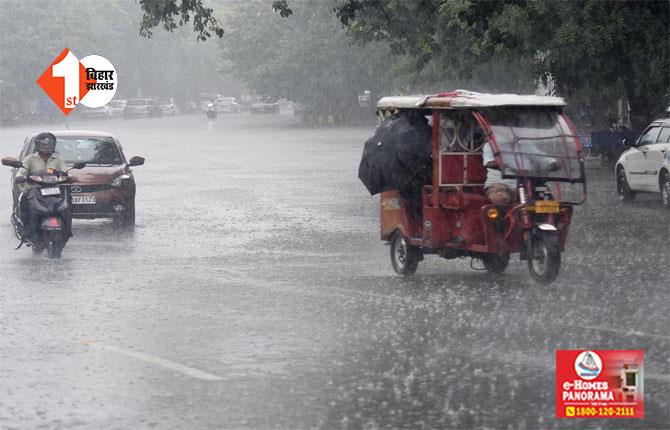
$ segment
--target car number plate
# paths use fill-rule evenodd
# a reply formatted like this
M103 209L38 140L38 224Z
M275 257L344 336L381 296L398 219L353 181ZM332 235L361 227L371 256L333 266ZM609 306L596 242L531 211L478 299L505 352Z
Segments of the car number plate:
M551 200L545 201L540 200L535 202L535 213L560 213L560 203L557 201L549 201Z
M59 187L51 187L49 188L41 188L40 191L42 196L49 196L58 195L60 194L60 190Z
M72 204L96 204L96 199L95 195L84 195L81 194L77 195L73 195L72 198Z

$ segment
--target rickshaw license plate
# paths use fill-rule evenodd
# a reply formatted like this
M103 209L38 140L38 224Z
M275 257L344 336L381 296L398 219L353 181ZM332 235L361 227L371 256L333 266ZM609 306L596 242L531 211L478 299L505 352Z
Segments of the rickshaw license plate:
M560 213L560 203L557 201L544 201L540 200L535 202L535 213Z
M73 195L72 198L72 204L96 204L96 199L95 195L83 195L79 194L81 195Z
M46 196L59 195L60 193L60 189L57 187L51 187L49 188L41 188L40 191L42 196Z

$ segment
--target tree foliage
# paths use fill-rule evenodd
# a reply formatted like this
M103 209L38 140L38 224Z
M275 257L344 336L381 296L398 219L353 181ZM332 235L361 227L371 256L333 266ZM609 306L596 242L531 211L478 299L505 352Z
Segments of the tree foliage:
M227 70L244 82L247 87L261 94L294 100L310 105L314 112L326 114L353 115L358 109L358 95L366 89L378 94L388 89L390 72L394 66L394 60L382 44L376 43L365 46L352 46L346 31L338 23L331 6L319 0L306 0L301 3L301 8L284 19L272 11L269 0L252 0L239 4L225 20L227 31L221 42L222 56Z
M663 0L604 1L598 0L563 1L547 0L528 1L521 0L333 0L330 5L338 19L359 43L386 42L395 54L412 56L417 74L433 63L441 64L444 70L457 71L460 78L467 77L492 61L507 64L516 58L519 72L525 75L529 72L539 81L552 86L561 95L581 99L594 106L607 106L623 94L630 104L639 126L661 111L668 102L670 83L670 39L667 32L667 24L670 19L670 2ZM309 2L286 0L274 0L271 7L283 17L288 17L309 6ZM158 11L145 8L145 12L167 23L165 9ZM175 4L176 0L150 0L154 2Z

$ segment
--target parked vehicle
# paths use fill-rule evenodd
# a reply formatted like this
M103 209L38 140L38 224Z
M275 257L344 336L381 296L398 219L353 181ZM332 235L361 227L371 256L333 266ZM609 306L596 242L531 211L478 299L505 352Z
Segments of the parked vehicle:
M126 160L118 139L110 133L80 130L60 130L51 132L57 137L57 151L68 164L85 163L84 167L76 174L76 179L69 184L68 188L71 195L73 218L87 219L104 218L111 218L118 227L133 228L135 224L135 203L136 187L131 167L143 165L145 158L135 157ZM37 134L30 134L25 141L18 160L22 160L35 151L34 138ZM15 207L20 193L14 180L16 170L12 177L13 194Z
M623 139L635 140L640 134L623 128L615 131L594 131L590 133L589 146L590 151L589 155L593 157L600 157L601 166L612 169L620 156L627 148L622 144Z
M216 108L218 113L239 113L241 110L241 106L238 102L235 97L219 97L216 101Z
M77 109L82 117L87 118L98 118L107 119L111 117L111 110L108 106L104 106L93 108L88 107L83 105L79 105Z
M148 98L139 98L135 99L130 99L124 109L124 118L137 117L158 117L162 116L162 109L154 99Z
M552 282L558 275L574 205L582 203L586 197L584 163L574 127L563 111L565 104L562 98L534 96L481 94L461 90L432 96L383 97L377 104L378 113L384 121L375 135L367 141L358 175L372 194L381 193L381 238L390 244L392 265L398 274L412 275L425 254L436 254L447 259L470 257L481 262L488 272L502 273L508 265L511 253L519 253L520 259L526 261L533 279L544 284ZM509 201L503 202L487 193L486 182L496 171L501 180L511 180L517 186L509 191ZM485 168L483 163L487 145L492 155ZM403 116L410 119L400 122Z
M127 100L120 99L118 100L112 100L105 105L109 108L109 113L111 117L121 116L124 114L124 110L127 104Z
M37 186L18 193L11 219L15 233L21 244L26 243L36 255L46 249L50 258L60 258L63 249L69 238L69 234L72 217L70 193L68 187L64 185L68 180L68 172L73 169L80 169L84 167L85 163L76 163L67 171L61 172L51 169L39 175L31 175L25 180ZM12 167L17 170L24 166L22 162L10 157L1 159L3 165ZM34 230L26 234L23 219L34 217ZM27 210L31 215L22 213Z
M162 98L164 99L159 99L159 103L161 110L162 115L166 115L175 116L180 114L180 110L175 101L174 98Z
M636 140L624 139L623 143L628 149L620 157L616 163L615 172L616 188L619 199L625 202L630 202L634 200L637 193L649 192L654 193L660 193L664 208L670 208L670 118L664 118L652 122Z
M278 102L276 99L266 96L262 96L254 103L250 107L250 112L253 114L278 114L280 111L280 107Z

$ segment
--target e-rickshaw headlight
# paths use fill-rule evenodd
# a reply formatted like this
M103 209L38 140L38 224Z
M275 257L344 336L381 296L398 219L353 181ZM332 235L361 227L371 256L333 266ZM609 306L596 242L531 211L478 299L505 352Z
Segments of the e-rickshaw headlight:
M489 219L494 220L498 219L500 214L498 209L496 208L491 208L489 209L488 209L486 214Z

